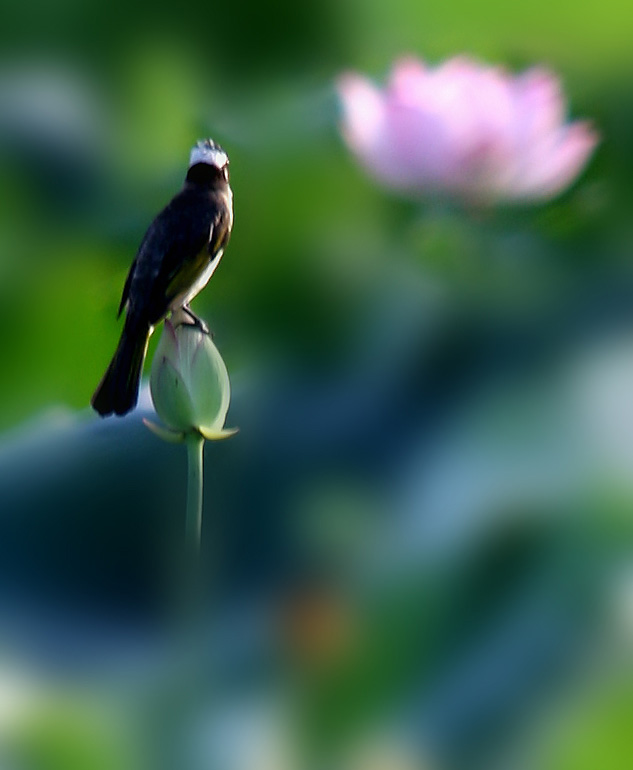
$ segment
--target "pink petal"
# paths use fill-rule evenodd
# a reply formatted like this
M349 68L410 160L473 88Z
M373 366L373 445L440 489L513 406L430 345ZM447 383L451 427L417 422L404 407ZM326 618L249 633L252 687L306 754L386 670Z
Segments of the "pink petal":
M384 158L389 162L394 181L398 180L406 189L419 190L428 187L437 187L447 175L450 161L450 148L441 119L431 113L395 103L390 103L387 109L386 122L389 144L384 149Z
M425 84L428 73L424 62L414 57L407 57L397 61L392 69L388 87L389 98L401 104L413 107L421 106L420 101L424 93Z
M528 71L518 78L515 87L515 118L514 118L518 152L523 152L532 145L541 141L551 132L556 130L564 123L565 115L565 103L558 78L547 71L539 68L535 68Z
M551 143L548 152L537 158L531 168L526 170L516 186L517 197L527 197L535 199L543 199L551 197L566 189L581 171L598 142L598 136L588 122L575 122L560 129L556 136L556 141Z
M347 142L352 150L362 153L370 152L378 144L384 123L384 98L380 91L367 79L352 72L341 76L336 83L343 110L342 131Z
M445 122L440 110L434 100L437 90L431 82L433 74L421 60L410 57L399 60L394 66L387 91L386 118L392 168L397 171L397 177L402 185L411 190L436 189L443 187L443 181L448 175L452 161L450 156L451 148L447 138Z
M496 187L503 176L512 160L514 149L514 138L512 128L513 102L510 78L501 70L489 68L481 71L476 81L470 84L468 95L464 98L471 111L469 136L462 140L463 152L461 163L464 173L472 177L475 171L478 179L477 184L487 189Z

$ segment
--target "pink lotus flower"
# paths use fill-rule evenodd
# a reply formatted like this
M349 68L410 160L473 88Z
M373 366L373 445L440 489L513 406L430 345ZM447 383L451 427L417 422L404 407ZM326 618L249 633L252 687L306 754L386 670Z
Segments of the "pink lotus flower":
M342 131L348 145L371 174L388 187L407 194L447 194L469 201L491 203L497 201L533 201L551 198L568 187L581 171L599 139L587 122L565 123L565 101L558 78L546 70L534 68L516 76L465 58L453 58L434 68L429 68L421 61L409 58L395 64L387 88L382 90L365 77L352 73L343 75L337 83L343 109Z

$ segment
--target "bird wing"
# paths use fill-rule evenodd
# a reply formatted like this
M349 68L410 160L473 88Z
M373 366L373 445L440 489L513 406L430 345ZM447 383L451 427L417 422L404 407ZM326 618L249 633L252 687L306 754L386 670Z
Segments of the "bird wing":
M188 195L183 192L176 196L151 224L142 242L125 284L120 308L133 305L136 312L155 323L166 314L171 300L195 280L199 272L203 270L209 260L208 245L217 238L216 231L222 217L216 207L212 206L208 198Z
M136 258L133 262L127 275L123 290L121 299L117 314L117 318L120 317L123 310L127 303L129 296L130 286L132 281L132 277L134 273L136 264Z

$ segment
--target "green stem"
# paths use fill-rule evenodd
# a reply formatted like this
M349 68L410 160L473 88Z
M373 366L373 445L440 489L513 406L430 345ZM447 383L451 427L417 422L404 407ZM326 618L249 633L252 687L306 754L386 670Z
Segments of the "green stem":
M173 638L175 655L173 667L166 667L166 679L158 681L159 689L152 701L157 710L150 712L149 729L153 731L152 740L152 766L164 770L174 767L188 767L180 755L190 732L190 721L194 716L203 696L202 676L204 660L203 610L201 542L203 488L203 460L204 438L197 430L185 434L187 453L187 494L184 542L180 554L176 613L174 617Z
M201 532L202 524L203 478L203 460L204 438L198 431L191 431L186 437L188 460L187 506L186 515L186 544L188 557L191 561L191 565L196 573L200 557Z

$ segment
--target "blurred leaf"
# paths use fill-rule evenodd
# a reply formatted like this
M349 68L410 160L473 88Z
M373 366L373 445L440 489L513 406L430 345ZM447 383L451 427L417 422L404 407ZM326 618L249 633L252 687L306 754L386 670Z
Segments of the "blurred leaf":
M20 767L30 770L138 770L139 766L135 761L125 733L108 722L105 712L101 713L85 703L75 702L55 701L47 708L33 715L13 742L13 750Z
M630 672L619 679L598 687L583 696L581 702L574 704L562 718L563 724L554 729L548 747L537 762L540 770L620 770L628 770L633 754L633 738L631 734L631 716L633 712L633 678Z

